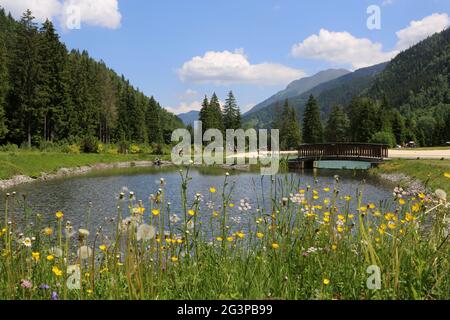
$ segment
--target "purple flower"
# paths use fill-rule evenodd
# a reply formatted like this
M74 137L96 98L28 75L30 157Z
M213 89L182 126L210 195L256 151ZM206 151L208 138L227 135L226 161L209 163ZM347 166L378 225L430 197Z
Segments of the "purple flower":
M57 292L52 292L51 296L51 300L58 300L58 296Z
M42 284L39 288L43 290L47 290L50 289L50 286L46 284Z
M31 289L32 287L33 286L31 281L29 280L21 280L20 284L22 288L27 289Z

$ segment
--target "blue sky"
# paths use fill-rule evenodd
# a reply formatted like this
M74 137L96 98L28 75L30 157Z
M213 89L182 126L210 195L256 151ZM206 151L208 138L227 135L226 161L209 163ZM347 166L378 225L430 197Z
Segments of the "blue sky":
M113 69L129 78L133 84L149 95L153 95L165 106L176 112L186 111L192 108L198 108L204 94L210 95L214 90L224 101L227 91L233 90L241 107L245 110L283 88L292 80L332 67L354 69L386 60L433 32L442 30L449 22L450 0L317 0L311 1L289 0L194 0L184 1L164 0L96 0L94 6L92 0L38 0L39 6L34 8L38 19L50 16L59 29L62 39L69 48L86 49L94 58L103 60ZM81 6L81 29L69 30L64 26L63 6L69 4ZM371 5L378 5L381 11L381 30L369 30L367 26L367 8ZM0 4L17 15L25 6L33 6L32 0L0 0Z

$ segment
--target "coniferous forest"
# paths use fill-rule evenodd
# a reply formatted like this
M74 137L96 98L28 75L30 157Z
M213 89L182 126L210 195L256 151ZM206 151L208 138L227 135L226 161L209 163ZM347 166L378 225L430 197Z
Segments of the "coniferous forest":
M36 147L54 144L65 145L78 144L88 151L95 151L98 142L107 143L122 143L161 144L170 142L171 132L175 129L183 126L181 120L161 107L153 97L147 97L124 77L117 74L101 61L95 61L86 51L68 50L61 41L52 23L48 20L41 24L37 24L31 11L25 12L20 21L16 21L2 9L0 9L0 144L13 144L24 147Z

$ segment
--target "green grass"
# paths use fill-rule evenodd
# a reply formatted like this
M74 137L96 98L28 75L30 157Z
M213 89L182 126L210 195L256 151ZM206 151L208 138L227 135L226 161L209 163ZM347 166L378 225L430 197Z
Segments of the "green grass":
M111 163L127 161L150 160L154 160L157 156L141 154L132 155L112 154L78 154L56 153L18 151L20 152L0 152L0 179L8 179L18 175L24 175L32 177L38 177L43 173L55 173L58 169L85 166L101 163Z
M376 173L403 173L412 178L419 180L433 191L440 188L450 194L450 179L444 176L444 173L450 173L450 160L414 160L400 159L398 160L394 160L388 161L373 171Z
M6 206L0 221L0 300L28 299L39 300L57 296L62 299L308 299L450 299L450 248L447 234L449 210L442 203L437 207L428 195L393 197L381 203L363 202L363 192L355 190L354 195L341 194L338 180L327 188L317 182L308 187L286 177L274 179L265 200L266 206L261 206L262 194L256 194L251 198L252 208L242 214L237 209L241 199L234 192L234 179L225 176L222 185L211 186L210 193L203 195L204 201L212 201L210 206L199 205L201 197L194 198L188 172L183 171L180 178L182 192L170 200L167 190L177 187L163 182L155 188L154 196L141 202L130 194L123 194L117 201L117 218L105 223L102 229L92 226L89 236L69 223L70 213L34 215L25 207L22 218L26 220L19 224L9 214L8 207L20 205L19 200L12 195L6 198ZM179 199L182 208L173 212L168 202ZM366 284L373 284L379 270L380 287L376 290ZM174 212L178 215L179 220L166 223ZM241 216L242 221L230 219L232 212Z

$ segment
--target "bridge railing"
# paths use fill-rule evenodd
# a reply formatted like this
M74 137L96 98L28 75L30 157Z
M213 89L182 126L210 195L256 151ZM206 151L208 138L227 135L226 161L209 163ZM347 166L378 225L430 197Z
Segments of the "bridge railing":
M349 143L330 143L328 144L305 144L300 146L299 151L299 158L315 158L317 159L329 157L344 158L358 158L381 159L388 158L388 152L389 148L387 145L377 144Z

